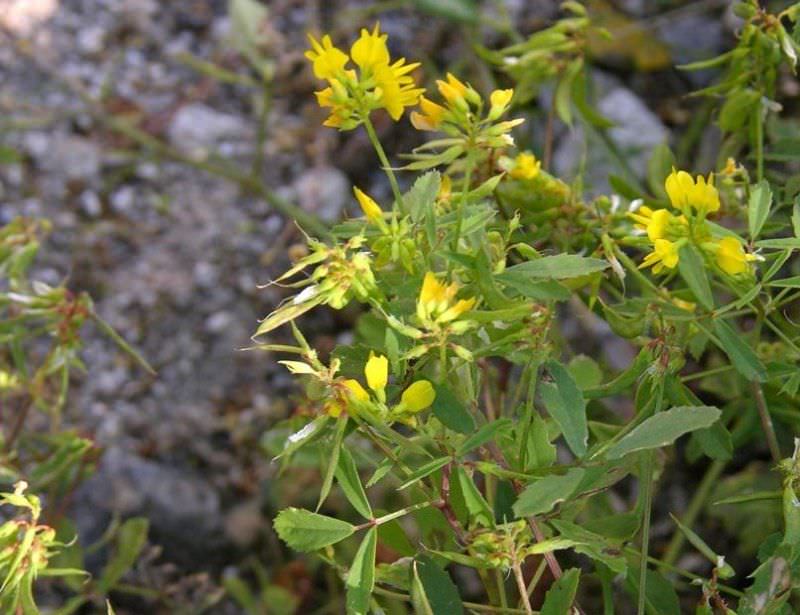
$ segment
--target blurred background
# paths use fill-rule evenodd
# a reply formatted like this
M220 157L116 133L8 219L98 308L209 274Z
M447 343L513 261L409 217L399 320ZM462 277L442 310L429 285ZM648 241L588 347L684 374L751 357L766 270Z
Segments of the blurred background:
M314 467L277 482L268 429L276 421L303 410L288 373L267 354L245 350L258 321L278 305L288 292L276 286L258 288L285 270L301 234L291 217L296 208L328 224L357 212L351 186L357 185L385 203L391 191L363 131L342 133L320 126L326 115L312 95L319 88L303 56L307 33L328 33L342 46L379 19L394 55L423 63L416 77L429 87L448 70L485 92L509 83L479 60L480 49L504 46L552 23L559 15L559 2L514 0L315 0L0 0L0 219L5 223L17 215L49 218L54 225L33 277L92 295L98 311L158 372L152 377L97 330L86 328L85 375L76 376L65 420L95 443L100 453L96 472L73 496L70 510L84 545L100 539L113 519L144 515L151 522L147 546L125 582L135 590L114 600L118 613L166 613L323 612L326 581L314 562L288 554L271 531L270 519L281 506L309 501L319 477ZM592 195L609 191L608 173L643 178L652 148L669 142L682 166L706 172L715 167L719 138L704 100L686 95L710 82L713 71L681 72L674 65L712 57L732 46L737 22L725 1L589 0L591 17L615 36L591 40L592 92L599 111L617 124L602 135L552 121L552 87L539 87L513 114L528 119L515 135L519 145L533 149L555 173L571 182L587 167L582 187ZM324 351L350 335L356 312L319 309L303 324L313 344ZM632 350L590 323L574 322L571 335L586 337L613 367L627 365ZM390 155L408 151L422 141L405 118L397 124L377 115L377 128ZM270 598L248 609L247 598L260 593ZM786 81L783 94L792 97L796 81ZM621 170L618 152L623 152L631 165ZM55 589L50 604L64 599Z

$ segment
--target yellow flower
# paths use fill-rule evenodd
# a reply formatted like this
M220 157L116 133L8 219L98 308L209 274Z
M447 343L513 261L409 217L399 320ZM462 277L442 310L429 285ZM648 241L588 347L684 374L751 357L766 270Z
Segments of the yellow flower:
M437 318L437 322L444 323L454 320L472 308L476 302L476 298L471 298L469 299L461 299L454 305L446 310Z
M699 214L704 215L719 210L720 205L718 192L713 184L713 175L709 174L708 180L698 175L696 181L685 171L677 171L673 168L672 173L665 179L665 189L673 206L682 211L686 212L689 207L693 207Z
M455 296L458 291L458 285L454 282L448 285L440 283L432 272L427 272L424 278L423 283L417 303L417 315L418 319L429 326L434 323L441 325L448 323L458 318L464 313L472 309L476 302L476 298L462 299L454 302Z
M320 79L331 79L336 77L344 68L348 61L348 56L342 51L333 45L330 35L323 36L321 43L309 34L308 37L313 48L305 52L305 57L312 62L314 75Z
M735 159L729 156L726 161L726 165L722 172L723 174L728 176L732 176L736 174L738 169Z
M457 285L454 283L447 286L440 283L432 272L427 272L424 278L417 304L417 314L421 321L432 317L435 313L443 311L451 300L455 295L458 289Z
M541 163L531 152L522 152L515 157L513 166L509 172L510 176L515 179L524 179L531 180L537 177L541 168Z
M498 118L506 111L514 93L514 89L507 89L503 90L495 90L491 93L490 98L491 107L490 108L489 118L493 120Z
M388 360L385 356L379 355L375 355L371 352L368 360L365 366L364 371L368 386L377 393L382 392L385 388L388 381Z
M423 96L420 97L419 105L422 113L416 111L412 112L410 117L412 125L417 129L431 131L436 130L440 125L446 109Z
M355 41L351 47L350 54L353 61L363 70L374 70L376 67L389 64L390 60L389 52L386 43L387 35L379 32L379 23L376 23L372 33L365 29L361 30L360 37Z
M726 273L730 275L735 275L744 273L749 269L748 262L756 260L756 256L745 253L739 240L733 237L726 237L717 242L716 261L719 267Z
M665 268L673 269L677 266L679 259L679 246L674 242L664 239L656 239L654 242L654 247L652 252L646 256L639 268L643 268L652 266L654 273L658 274Z
M436 83L440 93L445 100L451 104L455 104L458 100L462 99L467 92L467 86L453 75L450 73L446 74L447 81L437 80Z
M416 106L424 89L417 88L413 78L408 73L418 67L420 63L405 64L405 59L401 58L393 64L378 65L374 68L376 87L376 93L380 94L379 101L395 122L401 117L405 107Z
M322 125L330 127L339 128L352 116L352 109L345 104L342 104L336 101L336 97L333 86L316 92L315 93L318 103L320 107L330 107L331 111L329 116ZM331 82L337 85L337 90L339 83L336 79L332 79Z
M426 380L421 380L413 383L402 393L401 402L403 409L409 412L416 413L426 409L432 404L436 396L435 390L430 382Z
M369 196L356 187L354 187L354 193L364 213L368 219L375 221L382 220L383 212L376 202Z
M333 399L327 402L324 406L323 410L330 416L337 419L347 407L349 401L364 402L369 400L369 394L357 380L351 379L346 379L335 385Z

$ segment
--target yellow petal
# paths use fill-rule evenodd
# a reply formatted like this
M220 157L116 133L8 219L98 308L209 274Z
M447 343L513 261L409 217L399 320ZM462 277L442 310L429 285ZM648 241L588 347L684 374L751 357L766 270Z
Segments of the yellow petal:
M381 209L375 201L369 196L356 187L354 187L354 193L366 217L374 221L382 219L383 213Z
M351 47L350 53L353 60L361 69L368 69L372 70L379 66L388 64L390 60L390 56L386 43L387 35L379 33L379 24L376 24L372 33L362 28L359 39L356 40Z
M346 379L342 383L352 397L358 401L367 401L369 398L369 394L357 380L351 379Z
M401 397L401 402L407 411L417 413L427 408L434 402L436 395L435 390L430 382L426 380L421 380L413 383L404 391Z
M388 360L385 356L379 355L375 355L371 352L368 360L365 366L364 371L368 386L374 391L380 391L386 388L388 378Z

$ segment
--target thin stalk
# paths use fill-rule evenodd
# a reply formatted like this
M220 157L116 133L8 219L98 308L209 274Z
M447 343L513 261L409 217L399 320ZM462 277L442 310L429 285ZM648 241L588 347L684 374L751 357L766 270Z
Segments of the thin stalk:
M546 559L542 558L535 572L528 585L526 590L528 598L530 599L544 572L547 567L547 563Z
M533 610L529 598L522 571L520 562L515 558L513 567L514 575L522 604L527 615L533 615Z
M384 170L389 180L396 204L399 208L400 213L404 215L408 213L405 208L405 206L397 180L384 149L378 137L374 127L368 115L364 119L364 125L369 138L376 152Z
M502 571L499 569L495 569L493 572L495 578L497 589L499 595L500 605L504 612L507 612L508 608L508 601L506 589L505 584L505 580Z
M705 504L708 496L726 466L726 461L716 460L709 467L694 494L684 514L680 520L686 527L692 527ZM685 535L677 527L661 561L663 566L674 564L679 557L686 540Z
M774 464L779 464L782 459L779 445L764 394L760 384L756 381L751 381L751 388L756 404L761 423Z
M525 611L521 609L511 608L504 608L476 603L470 602L462 602L462 606L475 611L491 613L499 613L511 615L525 615ZM377 586L373 589L374 593L406 602L411 602L412 599L410 595L386 589Z
M762 181L764 174L764 140L763 123L764 119L761 104L759 104L757 113L752 116L755 123L756 156L757 172L757 177L758 181Z
M462 184L462 188L457 211L457 216L455 234L452 248L453 252L457 253L462 230L464 210L466 205L467 197L469 190L474 163L471 153L469 153L466 159L466 167ZM469 152L472 144L471 140L467 147Z
M639 581L639 592L637 608L637 615L644 615L645 611L646 595L646 578L648 559L651 517L652 507L652 480L654 460L654 451L651 450L644 453L640 481L642 491L641 496L644 501L641 556L640 562Z

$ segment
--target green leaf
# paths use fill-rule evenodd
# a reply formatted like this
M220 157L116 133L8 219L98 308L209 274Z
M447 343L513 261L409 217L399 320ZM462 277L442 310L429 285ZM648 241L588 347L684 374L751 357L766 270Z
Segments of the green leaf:
M725 563L725 559L712 550L703 539L690 528L682 523L678 518L671 514L670 515L679 529L686 537L689 542L717 568L717 571L720 578L725 579L731 578L735 575L735 571L729 564Z
M465 506L471 520L484 527L493 527L493 518L490 506L474 483L473 479L469 476L464 468L457 465L454 469L453 475L463 497Z
M714 330L722 349L728 356L737 371L751 381L763 382L766 378L766 368L748 343L725 321L721 319L714 319Z
M349 571L346 582L346 599L347 613L358 615L366 615L369 610L370 598L375 584L375 563L377 543L377 527L373 526L368 530L359 547Z
M772 204L773 198L769 183L763 178L756 186L751 189L748 205L748 228L751 239L756 239L760 232L769 215Z
M675 158L667 143L662 143L654 148L648 163L647 181L650 189L653 194L660 198L666 198L666 192L664 188L664 183L671 170L675 165Z
M103 570L98 583L99 591L104 594L114 587L123 575L133 566L146 542L149 525L148 520L143 518L131 518L123 523L119 529L116 541L116 548L113 555Z
M585 471L581 468L571 468L563 475L552 475L544 477L527 486L519 495L513 506L514 513L519 518L548 512L554 508L556 504L569 498L574 492L583 478Z
M415 606L419 605L423 607L415 612L433 615L458 615L464 613L462 602L457 589L449 574L437 565L432 558L426 555L418 555L412 563L412 594Z
M502 280L506 273L511 272L523 274L529 278L546 279L567 279L579 277L604 270L610 266L605 260L568 254L560 254L552 256L547 256L509 267L504 273L497 277Z
M572 295L570 291L560 283L554 280L540 280L532 279L521 272L506 271L496 276L499 281L516 291L525 297L541 301L553 300L554 301L568 301Z
M800 238L800 193L795 198L792 211L791 220L794 233L796 238Z
M572 110L571 105L572 101L573 83L582 70L583 64L583 60L580 58L571 62L563 72L560 77L556 85L553 102L555 110L559 118L568 126L572 126Z
M728 98L720 110L719 119L719 126L724 131L734 132L743 127L754 111L754 107L758 104L761 97L757 91L748 88L736 91Z
M562 576L550 587L546 594L544 602L540 611L540 615L568 615L574 602L577 591L581 573L580 569L573 568L564 572Z
M431 171L419 177L408 192L403 196L403 200L411 215L412 220L417 221L422 220L430 209L432 208L440 188L441 178L438 171Z
M302 509L294 508L288 508L281 511L277 516L274 522L274 528L279 537L292 549L303 552L310 552L341 541L355 532L355 527L349 523L330 517Z
M448 386L441 384L434 384L436 395L432 408L433 413L440 422L451 430L464 434L469 434L475 431L475 422L471 415Z
M790 288L800 288L800 276L792 276L792 277L776 280L770 281L767 285L771 287Z
M645 581L645 600L648 614L657 615L680 615L680 604L673 585L660 574L653 570L647 570ZM626 585L634 597L639 595L639 568L629 568Z
M511 419L503 418L484 425L474 434L462 443L456 452L456 457L461 457L471 451L481 446L487 442L495 438L496 435L511 429L512 425Z
M342 447L340 453L335 475L340 487L350 503L351 503L358 513L362 515L365 519L372 519L373 515L372 510L361 482L356 464L352 456L346 447Z
M568 445L575 455L581 458L586 452L588 436L588 428L586 416L586 403L580 390L567 369L559 363L551 360L546 362L545 366L554 380L553 384L545 381L540 384L540 393L549 414L558 425Z
M474 0L413 0L413 2L419 10L436 16L445 18L452 21L461 22L469 24L476 24L479 18L479 12L477 4Z
M526 446L527 457L524 470L531 470L550 467L556 461L557 455L557 448L550 440L546 422L538 413L534 413L533 419L528 430L528 436Z
M329 494L333 481L335 472L338 466L338 461L344 438L348 421L347 416L344 414L337 419L336 429L331 447L329 455L321 454L321 462L325 464L326 469L316 508L318 512L322 505Z
M671 444L680 436L695 430L708 428L720 418L721 412L718 408L709 406L680 406L657 414L648 418L610 448L606 455L608 459L618 459L632 452L663 447Z
M440 469L452 460L450 457L441 457L425 464L413 472L397 489L399 491L403 490Z
M708 310L713 310L714 306L714 301L703 258L696 248L690 244L686 244L680 250L679 257L679 271L681 275L698 301Z

